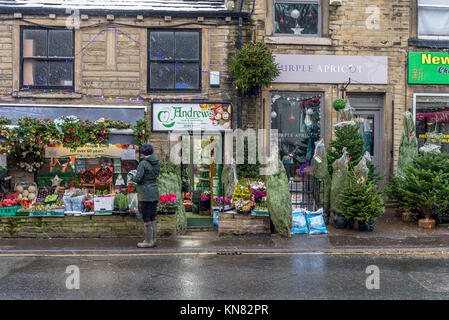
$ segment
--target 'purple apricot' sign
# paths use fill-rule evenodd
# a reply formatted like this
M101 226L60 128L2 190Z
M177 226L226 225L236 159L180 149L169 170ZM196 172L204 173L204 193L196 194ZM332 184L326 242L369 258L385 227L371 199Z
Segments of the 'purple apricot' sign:
M337 55L305 55L283 54L275 54L275 59L281 71L280 76L272 82L277 83L335 83L339 84L347 82L350 77L353 83L370 84L388 84L388 56L359 56Z

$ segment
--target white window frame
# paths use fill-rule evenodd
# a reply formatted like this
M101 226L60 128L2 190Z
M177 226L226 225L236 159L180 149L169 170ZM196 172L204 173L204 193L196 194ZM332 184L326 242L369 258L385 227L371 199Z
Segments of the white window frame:
M437 36L431 35L420 35L419 32L419 12L420 8L426 7L429 8L449 8L449 3L448 5L438 4L421 4L420 5L419 0L417 0L417 9L418 11L416 16L417 20L417 27L418 39L427 40L449 40L449 29L448 31L448 35L441 35Z
M310 37L317 38L322 37L322 1L328 1L326 0L273 0L273 36L280 37L299 37L297 38L306 37ZM289 33L277 33L275 29L276 23L276 8L275 10L276 3L292 3L297 4L295 3L304 4L318 4L318 23L317 34L305 34L297 35Z
M416 110L417 98L418 96L422 96L439 97L437 96L444 97L449 97L449 94L447 93L414 93L413 96L413 118L416 124Z

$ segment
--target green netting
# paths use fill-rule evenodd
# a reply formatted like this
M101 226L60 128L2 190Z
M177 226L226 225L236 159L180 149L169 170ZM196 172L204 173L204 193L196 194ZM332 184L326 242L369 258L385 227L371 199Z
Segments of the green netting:
M287 174L281 161L279 159L278 168L275 174L267 176L266 180L267 200L267 205L270 213L270 217L277 231L282 235L287 236L291 236L292 220L292 210L291 195L289 190Z
M182 182L181 178L179 174L179 170L175 170L175 172L164 172L159 175L158 180L159 195L168 194L176 194L177 200L176 218L177 222L177 231L180 232L184 231L187 227L187 219L184 205L182 199Z
M404 115L403 122L404 132L401 139L399 150L398 162L397 175L399 177L404 178L404 173L403 171L408 164L412 162L412 159L418 155L418 141L416 137L415 130L415 126L411 112L405 112Z
M361 157L361 159L357 165L355 166L354 170L358 172L359 176L364 177L366 180L368 177L369 173L368 162L371 162L371 157L369 153L368 152L364 152L366 153Z
M235 166L231 165L225 165L223 166L222 175L222 181L224 189L223 191L224 195L224 197L232 197L234 192L235 187L237 184L236 174L236 170Z
M345 187L348 174L348 164L349 160L347 154L346 148L343 148L343 155L333 163L332 167L333 169L333 173L331 185L331 192L330 201L331 209L338 212L339 205L338 200L340 194Z

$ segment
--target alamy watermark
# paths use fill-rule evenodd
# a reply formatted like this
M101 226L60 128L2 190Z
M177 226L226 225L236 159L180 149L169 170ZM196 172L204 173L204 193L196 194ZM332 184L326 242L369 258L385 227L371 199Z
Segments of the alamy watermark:
M366 268L365 273L369 275L366 280L365 284L367 289L369 290L373 290L374 289L379 290L380 288L380 270L378 266L374 265L371 265Z
M66 267L65 273L70 275L66 278L65 284L67 289L70 290L75 290L73 289L79 290L80 288L80 271L78 266L74 265L70 265Z
M181 131L169 132L170 150L170 161L176 164L203 164L207 165L212 163L230 165L237 164L245 164L245 156L247 164L260 164L260 175L269 175L273 174L278 170L279 162L279 152L278 148L279 138L277 129L248 129L244 130L240 129L236 129L231 131L226 131L223 136L220 131L215 132L207 131L209 132L193 131L193 132ZM211 137L218 137L212 140Z

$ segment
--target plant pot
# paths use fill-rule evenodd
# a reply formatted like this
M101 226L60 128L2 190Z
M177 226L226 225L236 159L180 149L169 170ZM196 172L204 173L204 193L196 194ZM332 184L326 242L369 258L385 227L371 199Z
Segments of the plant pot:
M416 220L417 215L415 213L407 212L402 212L402 221L407 222L415 222Z
M339 213L334 211L333 214L333 224L335 228L340 229L344 229L346 225L344 216Z
M436 223L435 219L420 219L419 221L418 219L418 224L419 228L428 229L434 229L436 224Z
M353 219L348 219L350 220L345 220L345 227L349 228L350 229L354 229L355 227L355 220Z
M205 211L210 210L210 201L208 200L206 201L200 201L200 206L199 210L201 211Z
M442 216L437 216L435 220L436 220L436 224L445 224L449 223L449 216L447 215L440 215Z
M374 229L374 222L364 222L366 223L359 222L358 225L359 231L364 232L372 232Z

